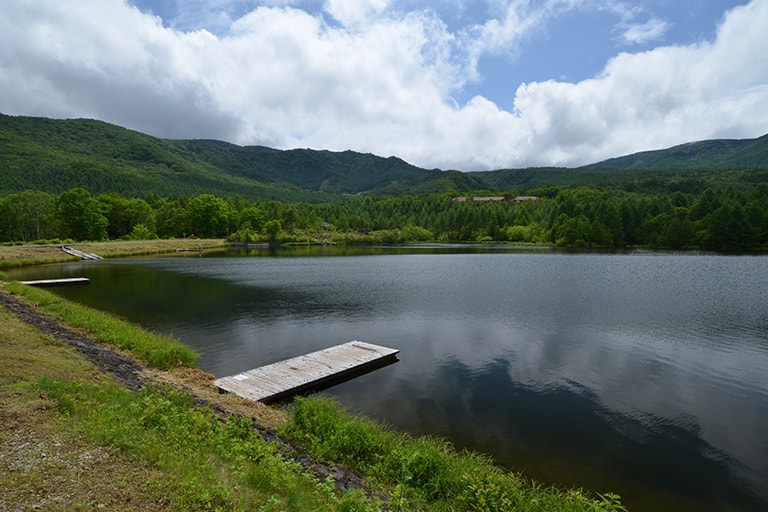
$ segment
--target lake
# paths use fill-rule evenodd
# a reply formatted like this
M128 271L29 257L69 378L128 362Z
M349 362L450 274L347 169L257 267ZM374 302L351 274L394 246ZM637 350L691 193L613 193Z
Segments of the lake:
M201 367L220 377L355 339L401 349L397 363L326 390L350 409L414 434L439 434L461 447L491 454L497 462L540 481L620 493L630 510L768 510L768 257L643 253L617 254L575 254L490 248L428 247L362 249L306 248L293 251L233 253L50 265L7 272L12 279L89 276L92 285L54 290L67 298L115 313L154 330L175 335L201 353Z

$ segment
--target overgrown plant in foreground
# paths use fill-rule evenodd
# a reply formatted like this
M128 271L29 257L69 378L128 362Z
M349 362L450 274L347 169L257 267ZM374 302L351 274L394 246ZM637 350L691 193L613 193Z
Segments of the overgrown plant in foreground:
M297 400L293 406L291 422L284 428L285 434L302 443L316 457L343 463L367 475L371 481L393 490L390 495L392 510L477 511L624 511L619 498L616 494L590 496L577 489L564 490L537 485L494 465L489 458L472 452L458 452L445 440L433 437L414 438L391 431L366 418L349 414L331 399L314 397Z
M198 355L191 349L174 338L149 332L136 325L124 321L112 315L65 300L48 291L23 285L18 283L6 283L5 288L12 293L22 296L34 303L37 308L58 318L68 325L86 331L99 341L111 346L127 351L142 362L154 368L165 369L195 366Z
M272 444L262 439L253 429L249 420L235 416L223 421L208 409L195 406L187 396L171 390L147 386L138 393L129 392L113 384L88 385L45 378L39 381L40 390L49 398L56 400L67 421L82 434L99 442L116 448L160 470L162 477L149 481L145 492L176 510L279 511L373 511L378 509L375 503L357 491L338 496L332 480L323 482L304 472L299 465L282 457Z

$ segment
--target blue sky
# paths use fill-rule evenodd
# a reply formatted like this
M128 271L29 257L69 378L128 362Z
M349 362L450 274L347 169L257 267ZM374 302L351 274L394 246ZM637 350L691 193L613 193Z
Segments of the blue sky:
M628 153L710 138L745 138L768 134L768 55L763 49L768 41L768 0L504 0L427 2L415 0L4 0L0 21L0 111L6 114L96 118L166 138L215 138L239 144L359 151L398 156L423 167L468 170L547 165L574 166Z

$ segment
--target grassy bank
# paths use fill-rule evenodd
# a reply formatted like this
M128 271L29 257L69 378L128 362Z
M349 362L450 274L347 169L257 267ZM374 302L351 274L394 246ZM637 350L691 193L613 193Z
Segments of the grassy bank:
M235 415L224 422L208 408L195 405L187 395L164 385L146 386L139 394L127 391L96 370L69 347L56 342L21 321L3 308L0 312L0 361L0 418L4 426L0 434L0 510L214 510L355 510L356 501L366 501L357 494L339 496L332 485L312 478L251 429L251 422Z
M292 408L291 421L282 428L284 432L307 447L314 456L335 460L367 475L371 482L387 490L390 500L390 509L398 511L420 510L441 511L614 511L624 510L616 494L590 495L581 490L541 486L522 477L498 467L486 456L472 452L460 452L444 439L428 436L414 438L405 434L393 431L364 417L351 415L335 402L326 398L297 399Z
M96 340L128 354L147 365L149 378L155 383L130 393L96 370L73 350L26 324L5 309L0 307L0 421L10 427L2 431L0 461L0 510L35 506L44 510L91 510L101 504L108 509L159 510L319 510L370 511L378 509L436 511L610 511L623 510L615 495L593 495L577 490L542 486L493 465L487 456L457 451L445 440L429 437L414 438L350 413L326 398L298 399L286 415L263 406L215 392L211 376L193 368L196 356L173 338L155 335L112 316L62 300L50 292L7 282L2 288ZM276 443L265 441L245 418L253 418L294 440L316 459L338 462L366 475L375 493L373 497L358 491L338 493L332 481L319 480L290 460ZM223 420L208 407L197 405L189 398L188 392L225 405L225 409L239 413Z
M169 240L131 241L101 242L64 244L67 246L88 253L93 253L105 258L109 258L148 255L175 252L179 250L203 250L224 247L226 242L221 239L175 239ZM0 268L7 268L45 263L51 263L67 261L77 261L76 257L69 256L60 249L61 244L45 244L41 245L0 245Z
M99 341L111 347L128 352L132 356L149 367L165 370L178 367L193 367L198 357L196 353L176 339L152 333L109 314L65 300L46 290L27 286L17 283L8 283L5 288L10 292L24 297L39 308L70 326L82 330Z

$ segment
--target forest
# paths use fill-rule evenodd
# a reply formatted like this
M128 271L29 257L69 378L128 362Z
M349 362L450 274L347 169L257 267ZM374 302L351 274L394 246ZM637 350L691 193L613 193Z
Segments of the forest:
M557 168L502 169L478 172L418 168L400 159L346 151L336 152L305 149L281 150L258 146L239 146L220 141L160 139L96 120L61 120L0 115L0 243L15 243L197 237L220 237L242 242L373 244L425 242L492 242L619 250L637 248L752 253L768 253L768 135L756 139L703 141L616 158L575 169Z
M621 250L631 248L709 251L731 253L768 253L768 183L753 186L708 188L700 192L651 193L592 187L528 189L522 197L516 193L472 194L443 193L373 197L353 197L321 203L293 202L273 200L255 201L236 196L201 194L190 197L162 197L154 193L141 198L126 198L114 193L96 195L78 186L57 195L39 191L29 190L0 197L0 242L8 244L190 237L222 237L234 242L260 242L344 244L390 244L424 242L497 242L565 247Z

